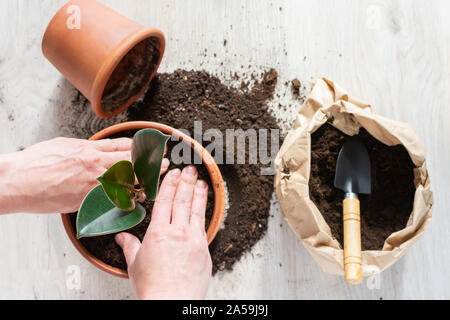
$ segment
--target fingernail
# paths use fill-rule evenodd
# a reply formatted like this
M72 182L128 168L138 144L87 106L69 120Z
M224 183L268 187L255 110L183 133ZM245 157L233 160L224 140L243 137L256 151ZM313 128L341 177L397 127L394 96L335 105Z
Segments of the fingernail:
M170 173L171 175L175 177L179 176L181 172L179 168L176 168L170 171Z
M195 176L197 172L196 168L193 166L188 166L187 168L186 166L186 170L185 168L187 174L193 176Z
M116 235L115 238L116 243L120 245L123 241L123 235L120 233Z
M162 162L162 166L164 167L168 167L170 165L170 161L166 158L163 158Z
M202 180L198 180L197 183L197 187L204 189L208 188L207 187L207 186L206 182Z

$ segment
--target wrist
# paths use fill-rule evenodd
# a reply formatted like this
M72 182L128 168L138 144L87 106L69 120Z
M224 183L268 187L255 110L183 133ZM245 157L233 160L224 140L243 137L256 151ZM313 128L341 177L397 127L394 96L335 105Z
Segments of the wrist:
M153 290L145 290L142 292L136 292L138 300L200 300L204 299L204 296L194 293L189 290L184 291L171 288L173 289Z
M2 181L2 187L0 191L0 214L15 213L21 211L21 205L24 202L18 198L20 198L20 186L18 185L19 179L17 178L18 166L18 161L20 157L20 151L15 153L7 154L0 155L0 181Z

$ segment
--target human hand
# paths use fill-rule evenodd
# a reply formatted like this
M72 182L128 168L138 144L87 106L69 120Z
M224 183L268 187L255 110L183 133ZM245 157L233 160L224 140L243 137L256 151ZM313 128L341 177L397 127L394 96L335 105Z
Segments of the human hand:
M0 213L26 212L31 213L72 212L77 211L84 197L92 188L98 184L97 178L103 174L108 168L118 161L131 159L131 148L132 140L128 138L107 139L95 141L67 138L56 138L51 140L38 143L19 152L0 156L0 160L2 167L0 174L5 187L1 195ZM169 161L165 159L162 166L162 173L169 167Z
M134 236L125 232L116 235L116 242L122 247L127 262L129 277L139 299L204 299L211 276L212 266L205 230L205 215L208 193L208 187L205 182L197 179L197 172L194 166L187 166L181 173L179 169L171 170L163 180L153 208L152 219L142 243Z

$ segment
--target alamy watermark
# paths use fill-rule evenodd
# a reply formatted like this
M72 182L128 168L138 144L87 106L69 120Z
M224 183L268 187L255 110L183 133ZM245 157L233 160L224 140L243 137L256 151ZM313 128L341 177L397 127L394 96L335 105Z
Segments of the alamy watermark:
M69 30L77 30L81 29L81 9L79 6L75 5L71 5L67 7L66 12L69 16L66 21L66 25Z
M201 144L205 145L205 149L210 153L217 164L248 164L261 166L260 175L271 175L275 174L274 160L279 150L280 140L280 133L279 129L249 129L245 130L241 129L226 129L225 132L218 129L212 128L203 131L202 121L194 121L194 127L193 138L188 130L182 129L178 130L192 138ZM202 164L202 154L192 153L192 147L185 143L178 143L172 148L170 156L171 160L174 164ZM172 135L171 141L179 141L178 136ZM208 162L208 157L204 157L204 161Z
M382 18L382 9L381 5L377 4L372 4L367 7L366 12L366 25L369 30L378 30L381 28Z
M70 265L66 268L65 272L66 276L66 286L68 290L80 290L81 288L81 271L80 266L76 265Z
M367 289L372 290L380 290L381 288L381 275L380 273L376 273L376 274L371 275L366 278L366 283Z

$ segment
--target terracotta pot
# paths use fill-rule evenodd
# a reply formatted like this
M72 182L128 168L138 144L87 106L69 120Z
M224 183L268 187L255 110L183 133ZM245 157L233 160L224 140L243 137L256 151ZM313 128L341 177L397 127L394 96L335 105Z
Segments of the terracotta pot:
M137 130L149 128L156 129L166 134L177 137L185 142L192 147L197 154L201 155L203 163L207 169L210 176L211 183L214 191L214 208L211 220L207 230L207 235L208 245L212 242L219 230L224 215L225 205L225 193L222 175L212 156L198 142L180 131L166 125L152 122L142 121L137 121L133 122L127 122L111 126L93 135L89 140L98 140L106 138L117 133L129 130ZM67 234L76 248L87 260L100 269L113 275L125 278L129 277L127 271L108 265L91 254L82 244L76 236L76 231L71 222L69 214L61 214L63 224Z
M99 116L105 118L112 117L123 111L144 93L160 64L165 50L165 39L163 33L157 29L147 28L123 16L109 8L93 0L71 0L58 11L49 24L45 32L42 43L42 50L45 57L86 97L90 102L95 113ZM111 76L124 57L134 48L146 41L152 41L152 50L156 49L158 53L154 61L148 62L150 58L140 51L132 51L134 56L145 57L149 59L141 59L142 63L147 63L146 74L141 70L142 79L130 91L125 89L113 110L108 113L102 107L102 98ZM125 77L130 74L126 72L118 72Z

